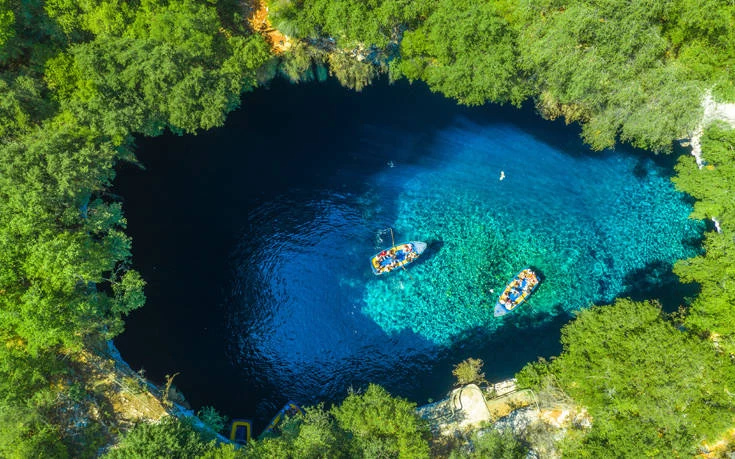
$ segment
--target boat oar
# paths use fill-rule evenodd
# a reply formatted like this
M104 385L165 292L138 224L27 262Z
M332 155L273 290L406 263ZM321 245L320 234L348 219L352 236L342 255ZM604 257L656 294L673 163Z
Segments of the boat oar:
M404 270L411 280L414 280L412 276L409 274L404 265L401 265L401 268Z

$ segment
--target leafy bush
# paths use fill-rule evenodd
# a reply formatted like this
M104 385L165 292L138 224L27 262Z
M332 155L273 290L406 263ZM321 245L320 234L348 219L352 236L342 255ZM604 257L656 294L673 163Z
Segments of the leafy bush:
M323 405L304 409L305 413L288 419L282 427L280 436L252 441L244 451L246 457L262 459L277 457L312 458L333 457L395 457L418 458L429 456L428 435L427 425L416 413L414 404L400 398L393 397L380 386L370 385L364 393L351 393L342 404L325 411Z
M493 429L487 429L473 434L469 443L469 448L458 449L451 452L449 459L456 459L464 458L473 459L496 458L511 459L522 459L526 457L528 453L528 449L522 442L515 438L512 432L506 430L500 431Z
M708 343L676 328L662 317L660 307L651 303L639 303L619 299L614 305L597 307L581 312L577 319L562 329L563 353L550 363L536 363L519 375L519 381L552 381L579 404L586 407L593 421L591 430L584 435L567 437L563 452L571 457L621 457L694 455L703 439L715 440L732 426L733 412L732 396L722 388L735 387L735 369L726 357L715 353Z
M384 389L377 385L371 384L363 394L351 393L341 405L331 410L339 425L353 436L356 448L361 451L381 452L377 457L395 456L406 457L428 457L429 449L427 441L428 427L425 421L417 416L415 404L401 398L393 397Z
M227 424L228 418L220 413L213 407L209 406L206 406L197 412L197 417L205 424L215 432L222 432Z
M123 436L119 444L105 455L106 458L189 458L200 457L217 449L216 442L205 442L200 434L189 421L182 421L175 417L169 416L154 424L140 423Z
M485 378L485 374L481 371L484 363L481 359L468 358L455 366L452 373L457 379L457 385L464 385L474 383L478 384L486 381Z

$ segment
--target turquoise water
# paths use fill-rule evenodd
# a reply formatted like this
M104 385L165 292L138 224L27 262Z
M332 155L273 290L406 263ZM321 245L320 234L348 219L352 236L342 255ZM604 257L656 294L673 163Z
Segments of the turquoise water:
M694 255L693 249L681 242L697 238L702 224L688 219L691 208L673 188L667 176L653 161L626 154L559 151L510 125L481 126L460 118L453 125L438 132L418 164L389 168L374 177L374 193L387 185L398 194L395 204L398 213L392 225L399 240L426 240L442 247L409 271L370 280L364 287L362 311L388 333L410 330L438 344L450 344L466 331L481 327L489 331L514 324L543 322L562 312L571 312L595 304L608 303L627 289L626 278L652 264L672 261ZM525 266L535 266L546 278L529 302L509 316L493 318L492 307L508 281ZM381 233L374 248L389 245L390 236Z
M116 340L127 360L159 383L167 373L180 372L175 382L195 406L213 405L230 416L254 418L264 425L289 398L306 405L341 400L349 389L372 382L419 403L444 396L452 384L451 367L468 357L482 358L489 381L510 377L527 362L560 353L559 330L575 310L611 301L618 295L642 298L660 296L674 309L685 295L669 272L672 262L695 254L702 223L687 219L692 207L670 184L671 160L639 152L589 152L571 128L541 120L530 111L496 107L465 109L418 86L378 84L356 95L333 84L294 86L276 82L271 90L250 94L225 127L193 137L166 136L142 141L138 154L147 168L121 171L117 190L124 198L136 265L147 281L148 305L128 318L126 333ZM374 276L369 257L392 244L388 228L393 228L396 242L420 240L430 244L421 258L404 271ZM527 265L535 268L545 279L528 302L504 317L493 318L493 306L505 284Z

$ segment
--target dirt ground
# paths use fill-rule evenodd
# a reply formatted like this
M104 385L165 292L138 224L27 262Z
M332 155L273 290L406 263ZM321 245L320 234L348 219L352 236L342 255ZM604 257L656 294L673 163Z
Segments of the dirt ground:
M248 22L254 31L264 36L269 43L274 54L280 54L287 50L291 47L291 42L289 38L273 27L268 17L269 10L267 2L263 0L243 0L242 5Z

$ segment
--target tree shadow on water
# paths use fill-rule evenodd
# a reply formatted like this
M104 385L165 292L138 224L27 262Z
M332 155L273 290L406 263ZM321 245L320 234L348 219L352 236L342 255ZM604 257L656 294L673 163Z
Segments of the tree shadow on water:
M629 272L624 278L623 283L627 288L618 296L629 298L635 301L641 301L654 299L660 302L665 312L672 312L677 310L680 305L688 305L691 301L700 291L700 286L695 283L681 283L678 277L672 272L672 264L658 261L649 263L643 268Z
M547 358L561 354L560 330L573 317L559 305L551 312L547 312L542 320L537 313L509 315L494 320L503 320L503 325L492 331L484 327L478 327L467 331L447 349L445 358L435 371L439 374L450 375L454 366L469 357L483 359L485 378L492 383L512 377L529 362L534 362L540 357Z

